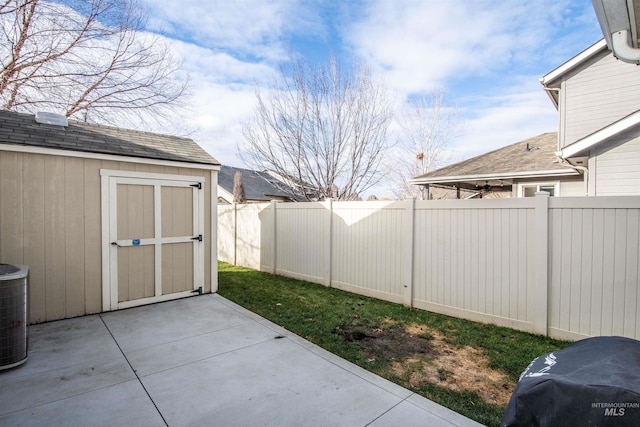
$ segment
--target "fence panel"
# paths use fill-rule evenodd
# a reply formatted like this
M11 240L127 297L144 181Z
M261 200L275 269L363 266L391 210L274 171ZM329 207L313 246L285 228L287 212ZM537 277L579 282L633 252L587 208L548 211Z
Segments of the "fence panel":
M358 293L441 313L542 333L558 338L575 339L597 335L619 335L640 339L640 197L556 198L539 195L535 198L458 201L281 203L238 208L235 214L226 206L219 206L219 251L222 261L235 259L238 264L313 281ZM238 247L233 249L234 236Z
M269 207L268 204L244 204L218 205L218 258L222 261L255 269L260 269L261 249L261 227L259 215L261 211Z
M550 206L549 234L550 238L549 327L552 335L571 339L599 335L620 335L640 339L640 317L638 313L638 283L640 259L640 205L637 198L603 197L569 203L561 199L553 200Z
M268 208L270 204L245 204L243 205L236 205L236 263L254 269L260 269L261 249L261 227L259 217L261 211Z
M218 205L218 228L217 232L218 244L218 259L227 263L236 264L235 255L235 251L236 245L234 232L235 228L235 217L233 205Z
M535 276L533 262L535 247L534 231L535 223L533 201L474 200L472 201L438 202L428 201L416 202L415 220L414 279L414 305L420 308L516 327L527 330L533 329L535 303L533 289Z
M331 285L335 287L396 302L402 302L403 260L412 254L404 253L403 244L406 234L404 216L407 203L399 202L333 202Z
M317 283L324 283L329 268L325 254L329 243L329 232L330 212L324 203L278 203L276 211L276 223L277 273Z

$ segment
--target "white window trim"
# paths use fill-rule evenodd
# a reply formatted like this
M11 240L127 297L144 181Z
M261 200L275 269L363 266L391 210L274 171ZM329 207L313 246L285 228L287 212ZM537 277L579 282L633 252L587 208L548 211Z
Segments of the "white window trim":
M532 187L536 186L537 187L536 191L540 191L540 186L554 186L554 196L559 198L560 194L560 181L542 181L540 182L534 182L518 183L517 188L517 197L520 198L524 197L524 187Z

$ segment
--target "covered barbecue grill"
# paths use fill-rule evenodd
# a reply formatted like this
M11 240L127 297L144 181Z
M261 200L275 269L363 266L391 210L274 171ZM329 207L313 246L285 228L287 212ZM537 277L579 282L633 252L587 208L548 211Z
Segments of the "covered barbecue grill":
M522 374L503 417L502 426L640 426L640 341L621 337L595 337L582 340L571 344L562 350L543 355L533 360Z

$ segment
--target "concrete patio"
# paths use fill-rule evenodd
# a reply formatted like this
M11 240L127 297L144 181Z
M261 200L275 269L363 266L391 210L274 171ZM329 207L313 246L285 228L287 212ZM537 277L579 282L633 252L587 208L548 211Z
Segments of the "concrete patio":
M205 295L114 312L36 325L29 329L29 359L22 367L0 372L0 425L50 426L54 425L221 426L471 426L479 424L375 375L342 359L217 295Z

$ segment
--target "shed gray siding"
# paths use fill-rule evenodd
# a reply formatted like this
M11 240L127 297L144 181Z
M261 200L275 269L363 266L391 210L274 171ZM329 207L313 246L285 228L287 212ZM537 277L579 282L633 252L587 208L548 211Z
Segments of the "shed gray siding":
M111 169L203 177L205 196L205 260L211 259L211 239L216 237L210 218L218 218L211 204L211 186L216 172L206 170L136 163L43 154L0 151L0 260L7 264L29 264L29 278L30 322L35 323L102 312L101 190L100 169ZM205 292L214 292L217 288L217 278L212 263L205 262Z
M594 172L591 177L593 181L591 191L596 193L591 195L601 196L618 195L640 195L640 128L636 130L622 134L599 146L594 149L589 169Z
M640 67L616 60L611 53L607 50L581 66L578 70L565 76L562 83L563 91L560 104L561 112L560 147L564 147L638 110L640 103Z
M0 262L29 265L29 316L32 323L54 320L101 312L105 308L103 291L110 281L104 281L105 246L110 247L105 237L104 219L109 207L103 196L102 170L123 171L130 176L134 173L196 177L203 183L204 207L204 260L204 272L203 291L212 293L217 289L216 256L216 195L218 162L190 139L70 121L67 128L36 123L33 115L0 110ZM180 203L172 203L161 227L173 238L181 222L169 223L177 218L189 218L189 214L182 214ZM161 264L173 267L176 259L188 259L177 248L162 254ZM173 191L170 197L163 197L164 202L180 200ZM176 294L176 287L172 285L166 294ZM173 285L179 280L173 275L169 283ZM186 270L174 269L179 274Z

